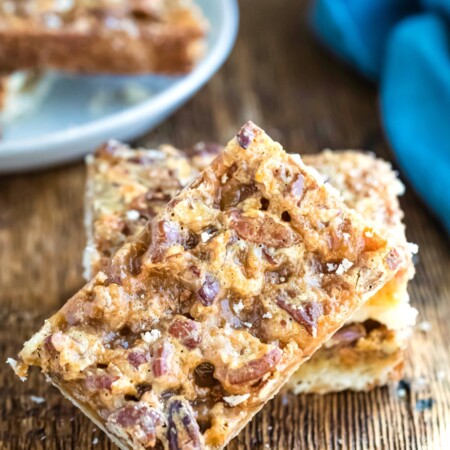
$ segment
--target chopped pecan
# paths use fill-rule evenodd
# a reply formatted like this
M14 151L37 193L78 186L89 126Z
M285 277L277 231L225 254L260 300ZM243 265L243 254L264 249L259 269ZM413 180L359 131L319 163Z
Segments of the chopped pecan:
M160 220L152 223L152 244L150 248L150 252L153 262L160 262L167 248L173 244L181 243L181 234L176 223L171 222L166 220Z
M139 402L131 404L127 404L113 413L108 418L108 424L118 425L129 432L129 434L135 437L144 448L153 447L156 443L156 428L164 423L163 419L160 413L153 409L143 402Z
M159 377L168 374L170 366L170 361L169 361L173 354L173 347L169 342L164 342L159 346L157 347L154 353L152 360L152 369L155 377Z
M276 302L278 306L284 310L298 323L304 327L311 336L316 336L317 332L318 319L324 314L324 310L322 304L308 301L302 302L299 306L295 306L283 297L278 297Z
M269 252L266 247L263 247L262 250L262 252L264 256L271 265L276 265L277 263L277 262Z
M44 342L44 346L47 351L52 352L58 352L62 351L65 346L70 339L61 332L58 332L51 334L45 338Z
M201 302L205 306L210 306L214 301L219 293L220 287L218 280L211 275L207 274L203 283L197 294Z
M239 237L250 242L260 244L264 244L269 247L280 248L285 248L290 247L298 242L298 237L289 226L279 223L269 217L245 217L235 210L231 216L231 228L235 230Z
M198 424L195 419L192 409L187 403L180 399L175 397L169 401L168 410L168 436L169 450L200 450L202 447L200 431Z
M116 376L107 374L99 374L97 375L92 375L87 377L85 381L86 387L89 390L94 392L99 390L104 389L111 391L112 385L120 377Z
M113 260L111 262L107 263L107 265L104 270L107 276L106 280L102 284L106 287L112 284L122 285L122 279L120 265L118 264Z
M127 359L132 366L136 368L139 368L139 366L146 363L150 361L150 356L148 352L140 351L133 351L128 354Z
M220 302L221 314L227 323L231 325L231 327L236 328L240 328L242 327L242 323L235 310L232 310L232 306L229 299L225 299Z
M201 269L197 266L196 265L192 265L190 266L189 267L190 271L197 277L200 277L201 273Z
M197 235L194 232L190 231L187 233L187 237L183 240L183 246L187 251L196 247L199 241L199 239Z
M363 324L358 323L354 323L345 326L340 329L333 335L328 344L327 347L331 347L339 345L349 345L357 341L361 338L366 336L366 330Z
M142 261L142 257L147 250L152 241L152 237L149 225L147 225L142 231L134 240L131 244L130 247L128 259L128 268L129 272L133 275L138 275L141 270Z
M193 320L191 320L182 316L178 316L172 323L169 328L169 334L170 334L178 339L187 347L192 349L196 347L200 344L202 340L201 331L199 325Z
M297 174L292 182L290 186L290 191L293 196L301 198L303 196L304 186L304 178L302 174Z
M236 137L237 137L238 144L244 149L247 149L250 144L253 140L255 136L255 127L253 123L251 122L247 122L241 129L238 133Z
M153 224L152 231L152 245L150 251L150 253L154 262L160 262L167 248L175 244L181 244L187 250L194 248L198 243L198 238L196 234L188 230L182 232L179 228L177 223L165 220L161 220Z
M233 385L243 384L256 381L275 368L276 364L281 360L282 352L277 346L260 358L252 360L241 366L236 368L227 368L224 375L224 380ZM218 377L222 378L219 370Z

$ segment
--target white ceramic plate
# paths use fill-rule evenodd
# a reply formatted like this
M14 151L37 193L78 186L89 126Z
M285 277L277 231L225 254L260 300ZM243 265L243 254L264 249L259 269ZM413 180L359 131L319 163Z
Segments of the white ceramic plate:
M39 100L38 107L22 116L5 124L3 131L3 139L0 144L0 173L37 169L76 159L90 152L107 139L131 140L149 131L190 98L218 69L224 62L232 48L237 34L238 24L238 8L236 0L196 0L210 23L207 53L192 73L182 77L146 76L132 77L96 76L74 76L50 73L46 76L44 97Z

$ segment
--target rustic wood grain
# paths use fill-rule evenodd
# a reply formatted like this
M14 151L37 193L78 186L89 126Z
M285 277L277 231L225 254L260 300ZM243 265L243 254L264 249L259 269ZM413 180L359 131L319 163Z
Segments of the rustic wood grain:
M199 140L227 141L244 121L251 118L293 152L312 153L324 147L341 148L368 148L385 158L393 160L380 128L375 88L333 58L316 43L305 25L306 3L292 0L242 0L240 36L231 58L201 92L164 124L141 140L149 145L168 141L180 146L187 146ZM412 381L412 389L404 399L399 399L394 388L377 389L367 394L343 393L324 396L307 395L298 397L283 395L272 401L230 446L229 450L258 449L450 449L450 357L448 352L450 313L450 247L443 230L409 188L402 202L405 211L409 239L421 246L416 277L410 289L413 304L420 310L420 321L429 321L433 329L428 333L416 331L407 366L407 378ZM83 213L84 165L78 164L33 174L0 177L0 361L17 354L25 340L82 285L80 260L84 243ZM0 448L13 450L36 449L115 449L96 427L65 400L33 370L28 383L18 381L7 366L0 365ZM432 408L421 412L416 409L417 400L429 398L434 400ZM46 401L38 405L30 396L44 397Z

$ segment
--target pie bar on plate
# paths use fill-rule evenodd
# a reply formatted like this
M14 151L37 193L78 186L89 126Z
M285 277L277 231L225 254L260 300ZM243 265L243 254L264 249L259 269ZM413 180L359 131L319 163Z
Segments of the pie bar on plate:
M162 209L140 234L117 251L107 268L101 271L83 288L26 343L14 365L18 375L25 378L28 366L37 365L55 385L101 427L122 449L165 448L174 449L221 448L241 430L257 411L279 391L301 364L339 328L363 302L388 281L405 262L404 248L391 244L356 213L346 207L335 190L322 182L316 173L286 153L260 129L249 122L208 167ZM335 264L341 269L329 272L328 264Z
M198 152L190 156L188 165L186 154L164 145L158 150L132 150L122 144L110 143L88 159L88 172L86 214L86 227L89 240L85 253L85 270L89 277L105 266L116 249L144 227L147 220L152 218L174 194L174 190L185 183L199 169L209 162L218 149L211 146L198 145ZM407 290L407 283L414 273L412 262L409 256L405 267L397 272L394 278L384 286L351 317L348 322L307 362L294 375L288 385L294 392L321 393L346 389L363 390L384 384L401 376L406 348L417 313L410 305ZM403 194L404 188L389 164L369 154L358 151L325 151L317 155L304 155L303 161L318 170L326 180L339 190L347 205L356 210L375 227L383 228L384 232L404 246L408 246L397 195ZM330 270L337 270L336 266L330 264Z
M190 71L204 51L207 23L197 5L190 0L52 0L2 0L0 4L0 69L3 73L18 70L54 69L80 73L109 73L113 74L164 73L178 74Z

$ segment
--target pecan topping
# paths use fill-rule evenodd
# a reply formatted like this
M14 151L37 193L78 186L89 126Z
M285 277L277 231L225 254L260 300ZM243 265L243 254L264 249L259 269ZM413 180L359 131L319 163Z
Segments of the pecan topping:
M169 360L173 353L173 346L167 342L163 342L155 351L153 356L152 363L152 369L155 377L159 377L165 375L169 373L170 364Z
M275 347L260 358L252 360L237 368L230 368L226 369L225 378L230 384L235 385L247 383L258 380L266 374L275 368L276 364L281 360L282 352L279 348Z
M141 270L142 261L142 257L147 250L151 242L152 237L150 231L149 226L146 226L139 235L135 239L130 246L128 261L128 268L129 272L133 275L138 275Z
M290 186L290 191L293 196L301 198L303 196L304 186L304 178L302 174L297 174L292 182Z
M276 222L271 217L246 217L235 211L233 211L230 227L235 230L239 237L250 242L260 244L264 244L269 247L280 248L286 248L292 246L299 241L297 236L290 227Z
M211 274L207 274L204 282L202 286L199 290L197 294L201 302L205 306L209 306L213 303L219 292L220 288L219 282Z
M241 129L238 133L236 137L239 144L243 149L247 149L250 144L253 140L255 136L254 129L255 125L251 122L247 122Z
M177 225L178 224L165 220L161 220L157 222L153 222L152 227L152 241L151 252L152 258L154 262L160 262L164 253L165 253L166 248L174 244L181 243L182 237Z
M127 358L127 359L132 366L136 368L139 368L139 366L146 363L150 360L150 356L148 352L134 351L130 353L129 354Z
M365 327L361 324L355 323L343 327L335 333L327 344L327 347L331 347L339 345L348 345L353 343L357 341L361 338L366 336L367 333Z
M106 374L102 374L100 375L94 375L86 377L86 386L88 390L93 391L104 389L111 391L112 389L112 384L120 377Z
M153 447L156 443L156 427L163 424L163 419L160 413L141 402L138 402L133 404L127 404L109 416L108 423L118 425L128 431L130 435L136 436L140 444L146 448Z
M319 319L324 313L322 304L308 301L296 306L280 296L277 300L277 305L284 310L298 323L304 327L311 336L317 336L317 323Z
M193 320L188 319L181 316L173 321L169 328L169 333L173 336L180 340L185 346L191 349L197 347L201 343L202 339L200 332L200 328L198 324Z
M177 398L170 399L170 402L168 408L168 436L169 450L200 450L202 447L199 427L194 417L191 407L183 401Z
M64 347L69 339L62 333L61 332L58 332L51 334L45 338L44 345L44 346L47 351L54 352L61 352Z
M271 265L276 265L277 263L277 262L269 252L266 247L263 247L262 250L262 252L264 256Z

